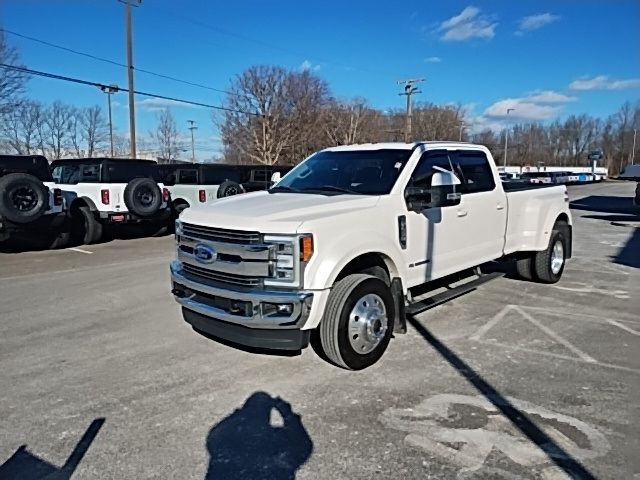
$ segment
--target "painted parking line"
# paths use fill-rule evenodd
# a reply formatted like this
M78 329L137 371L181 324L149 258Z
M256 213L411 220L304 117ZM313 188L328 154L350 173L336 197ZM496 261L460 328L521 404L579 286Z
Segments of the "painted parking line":
M66 249L68 250L76 252L90 255L94 253L93 252L79 248L73 247Z
M640 331L637 331L629 327L614 320L609 319L605 320L611 325L615 326L630 333L634 335L640 336Z

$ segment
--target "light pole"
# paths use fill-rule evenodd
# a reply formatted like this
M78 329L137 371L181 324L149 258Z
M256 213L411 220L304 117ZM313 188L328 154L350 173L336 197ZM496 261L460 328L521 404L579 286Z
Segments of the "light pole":
M195 163L195 159L194 138L194 131L199 127L194 126L195 122L196 121L191 120L187 120L187 121L190 125L190 127L188 127L191 132L191 137L192 157L192 162Z
M119 0L120 2L125 4L125 17L126 39L128 82L128 88L130 135L130 156L133 160L136 156L136 138L135 115L134 86L134 77L132 35L132 15L131 8L132 6L137 7L137 5L130 3L136 1L139 5L143 0Z
M509 131L508 124L508 117L511 111L515 111L515 109L513 108L508 108L507 111L507 127L505 131L505 141L504 162L504 167L508 166L507 165L507 159L508 139L508 135Z
M460 124L459 139L460 143L462 140L463 130L465 126L468 126L463 122L461 120Z
M633 145L632 152L631 165L634 165L635 154L636 142L636 138L637 130L638 129L634 128Z
M101 86L100 88L103 92L107 94L108 98L108 113L109 125L110 145L111 157L114 157L113 133L112 122L112 117L111 96L112 94L118 92L119 90L118 86L114 84L107 86Z

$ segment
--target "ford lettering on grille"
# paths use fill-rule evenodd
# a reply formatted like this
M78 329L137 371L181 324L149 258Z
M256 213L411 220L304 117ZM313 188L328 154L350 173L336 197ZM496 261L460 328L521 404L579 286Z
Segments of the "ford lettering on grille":
M194 256L198 262L205 264L209 264L215 262L217 259L217 254L216 250L209 246L204 244L199 244L194 247L193 252Z

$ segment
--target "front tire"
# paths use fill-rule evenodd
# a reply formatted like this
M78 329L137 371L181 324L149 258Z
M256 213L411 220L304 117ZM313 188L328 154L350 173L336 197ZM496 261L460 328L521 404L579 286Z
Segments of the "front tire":
M322 321L319 327L320 346L327 359L339 367L351 370L359 370L369 367L378 361L384 353L391 338L395 321L394 316L394 301L388 286L383 280L368 274L359 273L346 276L335 283L329 296Z
M555 228L552 231L548 247L546 250L536 253L534 260L535 275L539 282L550 284L555 283L559 281L563 273L566 261L567 243L563 232Z

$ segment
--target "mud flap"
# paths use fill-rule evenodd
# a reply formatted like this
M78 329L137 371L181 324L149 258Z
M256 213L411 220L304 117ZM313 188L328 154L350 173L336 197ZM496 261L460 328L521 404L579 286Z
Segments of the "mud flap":
M396 277L391 282L391 292L394 298L395 310L394 333L401 334L405 334L407 331L407 327L405 305L404 297L401 279Z

